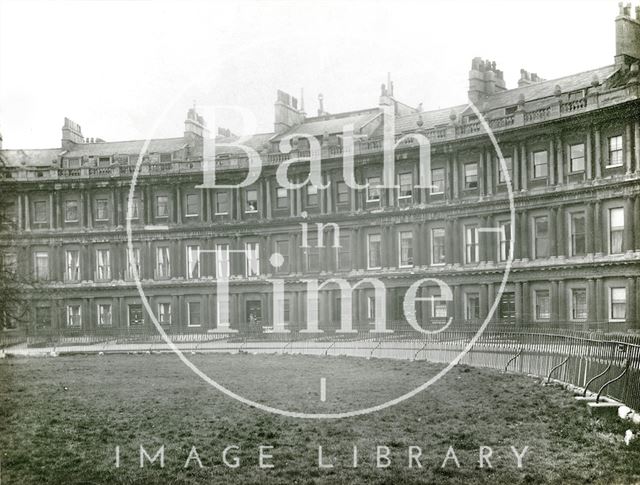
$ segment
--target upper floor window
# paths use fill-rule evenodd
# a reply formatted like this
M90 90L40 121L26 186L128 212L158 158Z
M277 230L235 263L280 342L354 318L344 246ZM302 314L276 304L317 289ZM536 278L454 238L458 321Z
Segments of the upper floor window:
M347 185L344 181L340 181L338 182L337 183L337 203L340 204L348 203L349 201L349 189Z
M414 262L413 257L413 231L403 231L399 233L399 246L400 250L399 259L399 267L409 267L413 266Z
M168 197L165 195L157 195L156 198L156 217L168 217L169 212L168 209Z
M509 176L509 180L513 180L513 162L512 157L503 157L504 163L506 166L506 172L505 174L505 169L498 158L498 183L503 184L507 183L507 179L506 174L507 172Z
M508 260L510 255L511 245L511 221L499 222L499 260L503 262Z
M306 270L312 272L319 271L320 264L319 259L319 249L317 246L318 242L317 239L313 239L309 238L307 242L308 247L304 248L304 252L306 265Z
M259 243L255 242L250 242L245 244L245 258L246 264L245 273L247 277L254 276L258 276L260 273L260 252Z
M409 172L410 173L402 173L398 175L399 181L399 190L398 199L408 199L412 197L413 189L413 174Z
M318 187L312 184L311 184L307 186L307 206L317 206L318 204Z
M40 279L45 280L49 279L49 257L48 252L44 251L36 251L34 254L34 275L36 279Z
M246 205L245 206L245 212L249 213L253 213L258 211L258 194L256 189L247 189L245 193L246 200L245 201Z
M579 144L575 144L570 146L570 172L574 173L584 171L585 167L585 145L581 143Z
M229 279L231 272L230 263L230 259L229 244L217 244L215 253L216 265L216 278Z
M367 253L368 269L377 269L381 267L381 234L369 234L368 236Z
M111 304L98 304L98 326L107 326L112 324L112 308Z
M77 304L67 305L67 326L72 327L80 327L82 322L81 319L81 305Z
M446 260L445 251L445 228L433 228L431 231L431 264L434 265L444 264Z
M111 157L99 157L98 162L98 167L106 167L110 166L111 162Z
M469 163L464 165L464 189L473 189L478 187L478 167L477 163Z
M289 242L288 240L280 240L275 242L275 247L276 253L281 255L280 265L276 267L276 273L282 274L289 273L289 261L290 257Z
M621 253L623 249L624 218L624 208L621 207L609 209L609 253L614 254Z
M534 244L535 258L544 258L549 257L549 222L547 216L534 217Z
M78 200L66 200L64 204L64 212L65 222L77 222L79 218L78 204Z
M475 263L479 261L479 248L478 229L476 225L465 225L465 263Z
M276 190L276 208L280 209L284 209L288 207L288 193L286 188L281 187L277 187Z
M34 223L44 223L48 222L47 201L34 201Z
M132 253L127 247L127 279L134 279L134 275L137 274L141 279L141 263L140 248L134 247Z
M160 156L160 162L163 163L170 163L172 160L172 153L161 153Z
M626 287L610 287L609 312L609 320L624 320L626 317Z
M216 192L215 197L215 215L225 215L229 213L229 196L228 192Z
M133 197L131 201L131 215L130 219L135 220L139 219L140 202L139 198L135 197ZM128 202L127 200L127 205L125 209L127 212L128 210Z
M339 248L336 248L337 252L337 265L339 270L350 270L352 265L351 260L351 238L349 234L340 234L339 242L340 246Z
M106 199L96 199L96 221L109 220L108 200Z
M200 246L196 245L187 245L187 279L196 279L200 277Z
M431 171L431 184L430 193L433 195L440 194L444 193L445 189L445 168L433 168Z
M536 320L546 320L550 319L550 295L548 290L534 290L534 300L535 316Z
M571 316L572 320L586 320L587 316L587 292L585 288L573 288L571 291Z
M171 276L170 267L170 248L165 246L161 246L156 248L156 277L161 278L167 278Z
M65 275L67 281L80 281L80 254L79 250L67 250L65 253L66 266L66 270Z
M2 211L2 216L0 222L6 224L15 223L17 220L17 215L16 206L15 202L8 201Z
M586 254L586 230L585 217L584 213L573 213L570 215L571 243L571 256L578 256Z
M96 249L96 279L103 281L110 279L110 253L109 249Z
M17 255L14 253L4 253L0 261L3 269L9 272L15 272L17 269Z
M186 216L195 216L199 215L200 198L198 194L186 194Z
M617 135L609 138L609 166L619 166L623 164L623 156L622 139L622 135Z
M548 155L546 150L541 151L537 151L533 153L533 178L546 178L548 173Z
M367 202L371 202L380 201L381 197L380 183L380 177L368 177L367 180L368 187L366 189L366 198Z

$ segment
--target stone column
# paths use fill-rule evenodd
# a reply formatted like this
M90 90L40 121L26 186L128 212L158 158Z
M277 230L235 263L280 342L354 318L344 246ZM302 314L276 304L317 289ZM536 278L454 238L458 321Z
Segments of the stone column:
M632 130L632 123L630 122L626 124L625 135L625 156L626 174L629 175L633 172L633 162L632 141L633 137Z
M601 323L608 320L607 311L607 300L604 289L604 283L602 278L598 277L596 280L596 292L595 296L596 302L596 319L597 323Z
M565 233L566 233L565 224L565 214L562 206L557 208L556 227L556 236L557 240L556 247L556 255L564 257L567 253L567 247Z
M182 224L182 212L183 214L182 205L182 192L180 186L176 186L174 190L174 195L176 208L175 211L176 217L175 222L178 224Z
M486 179L486 194L489 196L493 194L494 179L493 170L494 162L494 158L490 150L486 149L484 151L485 155Z
M488 299L488 285L484 284L480 284L480 292L479 296L480 302L480 319L483 321L487 317L489 304Z
M640 172L640 121L636 121L634 128L634 147L635 169L636 172Z
M593 178L592 171L592 142L591 127L587 132L586 136L585 151L585 176L588 181Z
M556 138L556 155L557 177L557 181L559 185L565 184L564 183L565 161L562 136L558 135Z
M533 321L532 315L531 304L531 297L529 285L528 281L524 281L522 285L522 307L524 322L529 323Z
M634 229L635 249L640 251L640 195L636 195L634 205L634 224L633 222Z
M447 264L453 264L456 262L455 251L455 226L454 221L450 219L446 221L445 228L445 260Z
M635 277L627 277L627 306L626 317L627 329L635 329L639 328L638 321L636 302L637 297L636 288L636 284Z
M517 144L513 146L512 163L512 189L514 193L520 190L520 171L519 152L519 148ZM501 169L499 166L498 173Z
M595 143L594 153L595 173L595 179L600 179L602 170L602 155L600 137L600 130L597 126L594 133Z
M587 319L588 323L594 323L598 321L597 309L598 307L596 295L596 283L594 278L589 278L587 281L588 284L587 289L587 296L588 314Z
M586 221L586 233L585 235L586 239L586 253L590 254L594 253L595 236L594 217L594 203L589 202L586 207Z
M482 147L479 155L478 170L479 192L479 196L482 197L486 194L485 173L485 166L486 160L484 147Z
M548 164L548 185L554 186L556 182L555 172L557 164L554 141L553 137L549 141Z
M528 186L528 178L529 174L527 160L527 147L526 142L523 142L521 146L521 160L520 158L521 165L521 181L522 183L521 188L526 191Z
M24 194L25 217L24 222L24 227L26 231L30 231L30 207L29 196L28 194Z
M565 322L569 319L567 317L566 296L565 292L566 292L565 282L561 279L558 283L557 301L558 301L557 305L558 311L558 322Z
M49 229L51 230L55 227L54 220L54 200L53 193L49 191Z
M557 212L557 208L553 207L549 209L549 256L553 257L557 256L557 248L556 250L557 242L556 226ZM535 256L538 257L538 255Z
M596 254L603 254L602 221L602 214L601 203L597 200L594 205L594 223L593 227L594 241L594 249Z
M514 282L515 290L515 310L516 316L515 314L516 323L519 324L525 323L526 319L524 315L522 283L520 282Z
M457 153L454 151L451 156L451 162L453 170L453 198L454 200L459 197L460 189L460 180Z
M634 240L634 203L634 197L630 196L624 199L624 251L633 251L635 247Z
M523 210L520 214L520 236L521 260L527 260L530 258L529 245L529 230L528 217L527 212Z
M485 240L486 244L485 257L486 255L486 261L492 263L496 261L497 254L497 250L498 234L494 232L487 232ZM486 228L492 228L495 226L494 221L492 216L486 216Z

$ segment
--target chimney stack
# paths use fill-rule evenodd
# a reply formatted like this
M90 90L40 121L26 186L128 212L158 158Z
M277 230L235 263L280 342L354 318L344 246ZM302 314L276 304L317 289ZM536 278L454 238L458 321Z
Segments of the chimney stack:
M277 133L282 133L304 121L304 111L298 109L298 100L287 93L279 90L277 92L277 99L274 105L274 111L275 115L274 124L274 131Z
M81 126L69 119L65 117L64 120L64 124L62 128L62 134L61 145L64 150L69 150L73 148L76 144L80 144L84 143L84 138L81 131Z
M496 62L487 60L483 61L479 56L472 60L472 66L469 72L469 84L468 97L474 104L484 99L488 96L506 90L506 85L504 79L503 72L496 68Z
M547 80L540 77L535 73L530 73L524 69L520 69L520 78L518 82L518 87L521 87L530 85L541 82Z
M635 19L631 15L631 4L627 3L625 7L621 1L619 4L619 15L615 18L616 43L615 66L619 66L632 64L640 59L640 6L636 6L635 11Z
M192 149L198 150L202 148L203 144L203 137L205 136L206 128L206 124L202 116L198 115L194 102L194 106L188 110L187 117L185 121L184 138L188 146Z

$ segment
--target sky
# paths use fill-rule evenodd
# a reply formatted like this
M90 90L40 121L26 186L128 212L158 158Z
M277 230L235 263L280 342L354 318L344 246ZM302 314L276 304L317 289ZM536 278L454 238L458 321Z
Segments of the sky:
M614 20L618 11L617 0L567 1L552 0L458 1L203 1L99 0L79 1L0 0L0 128L4 148L59 148L64 116L81 124L84 137L99 137L109 141L182 136L186 111L193 106L240 106L255 116L258 132L273 132L273 106L278 88L298 97L304 88L305 111L311 116L318 110L318 94L323 93L325 111L337 112L374 107L390 71L396 98L414 107L422 102L425 110L462 104L467 101L468 73L473 56L493 60L504 73L508 88L516 87L521 67L549 79L612 64L615 46ZM222 126L240 134L248 132L241 117L230 109L221 109L209 126Z

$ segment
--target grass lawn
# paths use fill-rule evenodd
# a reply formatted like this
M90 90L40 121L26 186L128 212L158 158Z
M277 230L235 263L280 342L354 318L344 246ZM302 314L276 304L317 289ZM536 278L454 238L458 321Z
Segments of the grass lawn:
M394 407L367 416L325 421L293 419L265 413L229 398L200 380L173 355L97 355L50 358L13 358L0 361L0 448L2 484L177 483L199 484L296 483L640 483L640 440L627 446L621 441L626 425L616 419L595 419L562 388L544 387L532 378L458 366L426 391ZM210 354L189 356L204 371L243 396L277 407L306 412L336 412L378 404L408 391L442 368L432 363L334 357ZM157 462L139 467L140 444L152 456L164 444L165 468ZM388 446L391 466L376 468L376 446ZM492 447L491 466L479 468L478 459L480 446ZM229 451L228 462L237 456L241 466L231 469L222 462L223 449L234 444L240 451ZM270 469L260 469L258 446L274 446L263 453L272 455ZM421 455L408 467L410 446L420 447ZM192 446L196 447L203 469L194 459L184 468ZM528 446L519 470L511 446L519 451ZM318 468L318 446L323 446L324 462L334 468ZM320 377L326 378L326 402L320 401ZM352 468L353 446L358 448L358 468ZM442 469L450 445L461 467L450 457ZM115 447L120 446L120 468L115 467Z

